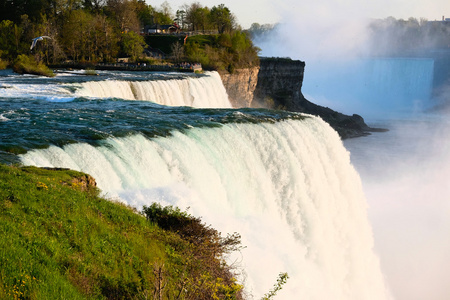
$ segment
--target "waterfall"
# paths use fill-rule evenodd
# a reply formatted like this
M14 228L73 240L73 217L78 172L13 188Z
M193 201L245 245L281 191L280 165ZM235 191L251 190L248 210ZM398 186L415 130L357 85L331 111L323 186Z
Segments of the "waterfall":
M99 186L107 196L120 199L133 206L140 208L153 202L176 205L182 209L190 207L189 213L199 217L223 233L240 232L245 249L230 261L239 262L246 273L242 277L249 293L257 299L270 290L279 272L287 272L291 278L279 293L279 299L375 299L390 299L373 247L372 232L367 218L366 205L359 176L350 163L350 157L336 132L321 119L311 116L303 120L289 120L254 124L230 123L215 127L192 128L184 131L173 131L170 136L149 138L139 134L120 138L108 138L95 147L85 143L69 144L63 147L51 146L46 149L33 150L19 156L24 164L51 167L65 167L83 171L95 177Z
M378 58L374 59L361 59L347 60L340 62L329 62L325 64L311 62L302 89L305 97L317 104L328 106L345 113L356 113L366 116L385 114L389 112L409 112L416 111L431 105L431 98L433 89L434 67L434 60L426 58Z
M175 106L190 106L198 108L232 108L218 72L206 72L205 76L195 77L188 77L182 79L136 81L113 80L95 81L84 82L81 87L77 92L77 96L107 98L120 98L128 100L139 100L155 102L162 105Z
M431 59L392 58L388 59L368 60L367 65L366 85L369 92L374 91L376 96L380 101L391 102L396 109L404 105L407 107L415 106L417 101L427 101L430 99L432 90L434 61Z

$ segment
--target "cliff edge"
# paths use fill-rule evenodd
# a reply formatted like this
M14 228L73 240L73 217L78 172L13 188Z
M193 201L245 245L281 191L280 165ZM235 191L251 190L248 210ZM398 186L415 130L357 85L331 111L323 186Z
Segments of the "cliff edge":
M327 107L317 105L305 99L301 91L303 80L305 64L303 61L280 58L261 58L259 68L254 68L242 70L238 70L232 74L221 74L222 80L229 96L230 101L235 108L248 107L278 109L306 113L319 116L333 127L343 139L367 135L372 131L380 131L380 129L371 128L366 124L361 116L354 114L351 116L337 112Z

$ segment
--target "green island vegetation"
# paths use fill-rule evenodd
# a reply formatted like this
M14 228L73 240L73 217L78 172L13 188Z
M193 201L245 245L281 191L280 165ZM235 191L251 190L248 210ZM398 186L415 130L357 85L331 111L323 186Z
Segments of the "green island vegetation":
M159 65L170 66L201 64L203 69L218 70L233 72L234 69L250 67L258 64L258 48L254 46L247 31L243 30L236 22L233 13L223 4L209 8L197 3L185 4L174 13L167 0L158 9L141 0L111 0L107 1L89 0L55 0L51 1L39 0L33 1L19 0L17 1L3 1L0 5L0 68L13 67L16 71L49 76L48 70L34 67L43 64L56 67L67 66L94 67L100 64L132 63L141 66ZM31 47L32 39L42 36L47 37L39 40Z
M37 62L34 58L35 57L24 55L26 54L22 54L18 56L13 65L13 68L14 72L21 74L28 74L43 75L49 77L51 77L56 76L55 75L51 69L47 66L41 62Z
M243 299L243 287L235 281L235 269L224 262L228 254L241 248L239 235L235 233L224 237L214 229L204 224L201 220L173 207L163 207L157 204L152 204L141 212L119 203L101 198L94 179L86 174L66 169L45 169L33 167L17 167L0 164L0 231L2 235L0 242L0 299ZM277 291L278 282L268 296Z

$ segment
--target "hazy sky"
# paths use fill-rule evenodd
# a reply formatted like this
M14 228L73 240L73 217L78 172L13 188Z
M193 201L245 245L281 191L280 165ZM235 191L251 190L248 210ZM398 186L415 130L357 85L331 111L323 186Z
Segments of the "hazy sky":
M288 18L300 18L313 16L318 19L329 18L336 18L341 20L343 17L348 18L383 18L391 16L406 19L410 17L414 17L419 18L423 17L429 20L441 20L443 15L450 18L450 0L386 0L280 0L276 1L262 0L201 0L197 1L175 0L168 0L174 13L184 4L190 4L194 2L200 2L203 6L212 7L223 3L236 15L239 24L245 29L255 22L260 24L275 23ZM160 7L164 0L145 0L154 7Z

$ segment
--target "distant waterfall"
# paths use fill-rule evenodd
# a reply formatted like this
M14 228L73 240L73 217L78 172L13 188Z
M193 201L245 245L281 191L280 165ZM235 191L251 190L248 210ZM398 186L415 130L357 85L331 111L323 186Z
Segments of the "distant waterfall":
M431 59L392 58L391 58L389 59L381 59L371 60L367 62L367 69L366 82L369 92L373 92L380 101L391 101L393 106L404 105L408 107L415 105L415 101L428 101L431 95L433 82L433 75L434 61Z
M376 58L372 59L357 59L324 63L310 62L302 89L305 97L317 104L327 106L346 113L358 113L366 116L396 112L409 112L419 110L430 105L433 88L434 68L434 60L426 58Z
M52 167L66 167L86 172L95 177L100 188L110 197L118 197L132 206L140 208L153 202L176 205L182 209L190 207L189 213L202 217L204 221L224 233L240 232L245 248L235 259L240 262L246 273L245 285L256 300L271 289L279 272L288 272L290 279L279 294L278 299L328 299L375 300L390 299L376 256L373 252L373 238L366 211L366 205L359 176L351 165L349 156L336 132L320 119L312 116L306 119L253 124L231 123L212 128L192 128L184 132L175 131L168 137L147 138L140 134L123 138L107 138L99 148L83 143L69 144L61 148L56 146L32 151L20 156L23 164Z
M110 98L114 97L129 100L141 100L154 102L162 105L173 106L189 106L199 108L232 108L218 72L207 72L205 76L199 77L188 77L184 79L157 80L139 81L108 80L102 81L91 81L83 83L81 88L76 93L80 96L91 97Z

